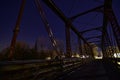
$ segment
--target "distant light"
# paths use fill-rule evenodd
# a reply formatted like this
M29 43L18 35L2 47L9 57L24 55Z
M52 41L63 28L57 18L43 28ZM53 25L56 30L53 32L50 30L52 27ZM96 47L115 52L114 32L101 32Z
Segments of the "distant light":
M85 55L82 55L81 58L86 58Z
M117 62L118 65L120 65L120 62Z
M112 55L116 58L120 58L120 53L114 53L114 55Z
M81 56L78 54L76 54L76 57L79 58Z
M114 55L115 59L117 56L117 54L115 52Z
M73 57L74 57L74 55L70 56Z
M94 56L95 59L102 59L104 57L100 56L102 57Z
M46 60L51 60L51 57L46 57Z
M70 57L80 58L80 55L78 54L74 54Z

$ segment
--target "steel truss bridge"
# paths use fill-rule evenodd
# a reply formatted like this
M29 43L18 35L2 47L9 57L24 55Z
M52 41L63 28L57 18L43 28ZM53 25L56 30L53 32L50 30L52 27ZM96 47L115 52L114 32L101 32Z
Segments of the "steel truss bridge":
M34 0L37 8L40 14L42 20L44 24L44 26L52 44L56 52L59 56L59 58L55 60L26 60L14 61L13 58L16 41L19 32L20 24L22 16L26 2L26 0L22 0L22 2L18 16L13 34L13 37L11 41L10 50L8 57L8 61L0 61L0 80L22 80L20 79L29 80L95 80L119 80L120 68L118 64L120 60L119 58L114 58L112 54L117 53L120 49L120 27L117 20L112 7L112 0L104 0L104 3L92 9L82 12L70 17L65 16L65 15L61 9L54 3L54 0ZM45 14L44 9L41 3L46 4L49 9L53 11L64 23L65 25L66 45L66 53L67 55L65 59L61 58L61 54L58 46L53 33L52 32L51 28ZM90 13L92 12L96 12L104 14L103 15L103 24L98 27L96 27L88 29L81 31L77 30L77 29L73 24L73 23L77 18ZM72 58L72 51L71 46L75 46L71 44L71 37L70 30L74 32L77 37L79 46L79 53L80 55L84 55L86 54L90 56L87 58ZM101 60L95 60L94 58L93 51L93 47L92 43L94 43L101 48L103 55L103 59ZM85 37L83 33L88 33L95 30L101 33L100 35L94 36ZM100 40L90 40L93 39L96 38ZM117 48L112 48L112 46L116 47ZM110 23L110 26L107 25ZM113 35L112 37L110 36Z

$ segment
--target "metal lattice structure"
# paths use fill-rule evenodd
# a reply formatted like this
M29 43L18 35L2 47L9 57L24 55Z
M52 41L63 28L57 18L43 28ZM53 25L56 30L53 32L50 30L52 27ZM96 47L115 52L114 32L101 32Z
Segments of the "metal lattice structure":
M86 54L92 55L93 57L92 47L90 43L89 39L93 38L97 38L101 39L101 42L99 41L98 40L99 44L101 43L101 48L103 52L105 58L109 53L110 55L109 51L105 50L110 46L114 46L119 48L120 51L120 27L118 23L115 15L112 8L112 0L104 0L104 4L95 8L89 10L78 14L69 18L65 16L65 15L54 2L53 0L42 0L40 3L39 0L35 0L35 2L36 4L41 17L44 24L47 32L54 48L59 55L59 50L57 46L57 44L47 19L41 4L39 4L43 1L57 16L63 21L65 25L66 45L66 55L67 53L69 58L70 57L72 52L71 47L75 45L71 45L71 37L70 30L74 32L78 37L78 41L80 53L83 54L84 54L83 51L87 51ZM73 24L74 20L79 17L87 14L93 12L98 12L103 13L103 25L101 27L97 27L89 29L90 30L81 31L77 30L75 26ZM25 4L25 0L22 0L22 4L20 10L16 24L13 37L11 42L9 58L12 59L13 54L17 36L19 31L19 27L23 11ZM95 30L102 32L102 34L100 35L84 38L83 33L85 33ZM112 24L111 25L110 28L112 28L112 33L109 32L111 31L108 31L108 23ZM113 38L111 38L110 34L114 34L113 35ZM84 50L83 50L82 46L84 43ZM111 54L115 52L112 48L112 52ZM94 40L93 42L95 42Z

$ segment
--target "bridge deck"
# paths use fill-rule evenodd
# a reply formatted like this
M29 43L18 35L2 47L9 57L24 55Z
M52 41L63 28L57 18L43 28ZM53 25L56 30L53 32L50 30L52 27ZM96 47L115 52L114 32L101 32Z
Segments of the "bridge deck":
M58 78L57 80L59 79L60 80L120 80L119 77L120 76L118 72L118 70L117 72L114 66L113 68L113 64L109 62L103 61L98 61L100 60L96 61L86 64L83 66L82 66L79 68L73 71Z

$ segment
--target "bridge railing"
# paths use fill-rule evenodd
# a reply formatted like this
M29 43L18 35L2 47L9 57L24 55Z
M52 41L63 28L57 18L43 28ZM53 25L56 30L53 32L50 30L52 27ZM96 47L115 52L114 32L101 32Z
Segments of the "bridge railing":
M79 58L70 58L70 59L54 60L35 60L19 61L10 61L0 62L0 80L23 80L21 79L28 80L44 79L48 79L48 80L56 78L56 77L61 75L62 74L66 72L71 71L71 70L76 68L83 64L84 64L90 61L89 59L85 59L83 60Z

